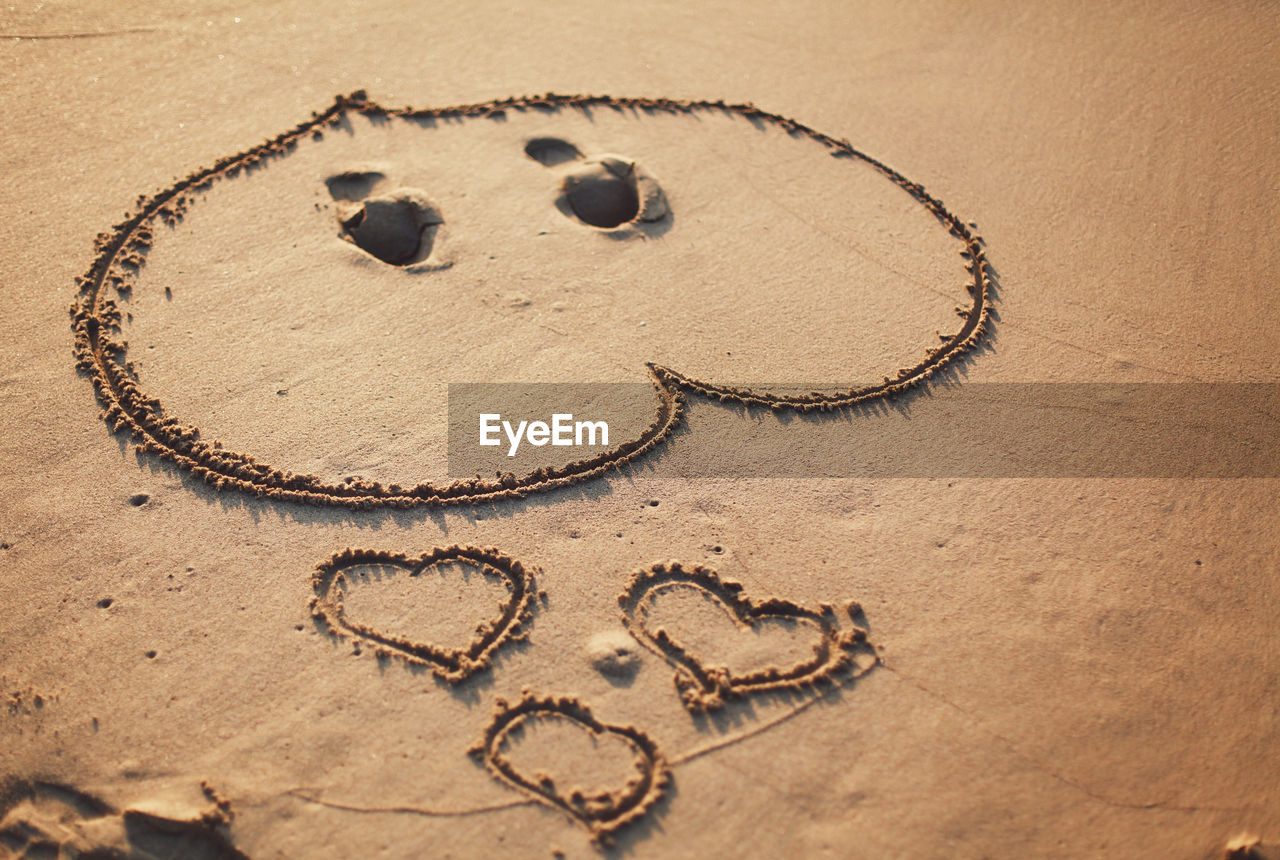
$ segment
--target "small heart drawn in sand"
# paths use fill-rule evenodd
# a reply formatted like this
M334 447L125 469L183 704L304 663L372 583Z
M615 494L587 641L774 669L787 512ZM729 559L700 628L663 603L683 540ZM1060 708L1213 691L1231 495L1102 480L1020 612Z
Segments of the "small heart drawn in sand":
M534 599L537 593L533 569L495 549L456 545L432 550L418 557L383 550L345 549L319 564L312 577L315 594L311 601L312 615L326 625L332 634L366 643L381 655L395 655L411 663L427 666L440 678L452 683L460 682L489 666L496 651L508 643L527 637L526 626L532 617ZM505 584L508 595L494 616L478 621L473 638L461 647L451 648L382 631L348 617L344 606L345 572L362 565L382 565L407 571L410 576L417 576L434 566L456 563L474 568L486 576L500 578Z
M537 696L525 689L519 702L510 703L500 698L495 701L495 712L480 741L468 752L483 762L495 778L543 803L563 811L590 831L594 843L607 845L621 828L645 816L663 796L672 779L668 765L651 737L635 727L605 724L598 720L586 705L573 697ZM513 738L532 720L549 718L566 721L587 734L592 741L607 740L621 742L631 752L634 773L621 787L588 792L575 788L563 789L548 773L523 773L508 757Z
M721 580L714 570L697 565L686 567L677 562L656 564L636 572L619 598L624 625L641 644L676 666L675 684L685 707L692 712L715 711L729 700L762 691L799 690L833 682L833 677L851 668L864 670L877 662L864 629L855 626L843 631L837 626L835 608L825 604L815 611L777 597L757 601L743 595L740 583ZM677 589L695 589L721 608L742 629L759 632L764 626L779 622L811 627L818 635L809 652L790 665L775 665L736 671L673 637L665 628L652 624L651 615L655 597ZM852 621L862 613L859 605L851 602L845 608Z

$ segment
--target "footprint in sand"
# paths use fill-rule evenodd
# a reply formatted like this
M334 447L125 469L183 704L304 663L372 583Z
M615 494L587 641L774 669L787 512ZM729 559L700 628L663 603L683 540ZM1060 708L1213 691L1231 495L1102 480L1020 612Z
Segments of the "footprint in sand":
M19 780L0 786L0 848L6 857L40 860L47 858L100 858L104 860L131 858L186 858L190 860L246 860L246 856L234 847L227 834L231 808L209 785L203 785L206 806L189 808L165 800L137 804L121 811L93 796L66 785L40 780Z
M330 176L325 183L336 204L337 215L342 237L381 261L400 268L425 261L431 256L437 230L445 221L424 192L414 188L392 187L384 174L375 170L351 170Z
M635 228L641 225L658 223L669 219L672 215L659 182L633 159L614 154L604 154L586 159L574 144L558 138L543 137L530 140L525 147L525 154L547 167L560 168L564 165L572 165L562 178L556 205L565 214L593 227L610 230L622 227Z

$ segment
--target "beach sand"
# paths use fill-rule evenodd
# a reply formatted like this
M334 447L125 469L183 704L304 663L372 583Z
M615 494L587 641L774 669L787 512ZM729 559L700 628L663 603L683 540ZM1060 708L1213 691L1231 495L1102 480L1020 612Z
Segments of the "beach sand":
M1280 378L1278 20L1265 4L851 5L536 3L179 5L10 3L0 15L6 325L0 374L0 857L101 849L132 857L716 856L1205 858L1280 854L1280 539L1277 477L951 476L845 477L690 471L681 452L744 448L743 425L773 435L858 424L874 409L908 412L919 387L1009 383L1270 383ZM451 383L580 383L577 414L617 409L611 448L526 450L509 471L462 486L450 435ZM767 406L819 383L844 387L803 407L871 398L832 412Z

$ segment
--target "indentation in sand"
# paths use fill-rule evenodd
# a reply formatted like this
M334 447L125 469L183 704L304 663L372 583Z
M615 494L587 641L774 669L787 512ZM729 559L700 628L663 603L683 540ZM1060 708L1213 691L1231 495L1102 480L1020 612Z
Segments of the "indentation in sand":
M374 189L384 184L385 177L379 173L344 172L328 178L326 184L337 205L337 214L343 237L381 261L396 266L405 266L424 261L431 256L437 228L445 222L423 191L412 188L394 188L372 195Z
M489 667L495 654L507 644L526 638L537 593L533 569L495 549L456 545L432 550L417 557L381 550L345 549L318 565L313 576L312 615L333 634L365 643L381 656L396 656L410 663L427 666L440 678L456 684ZM389 630L387 616L377 625L364 618L354 617L347 602L348 589L356 582L361 590L385 587L397 574L420 582L466 567L476 574L467 580L490 579L504 584L506 595L490 616L476 618L470 640L454 647L428 640L417 633L400 633L395 628L401 623L392 612ZM379 568L386 579L378 584Z
M246 855L236 849L229 838L230 806L208 784L202 786L208 805L195 810L164 799L138 803L121 811L93 796L66 785L47 781L22 779L0 785L0 844L8 857L36 860L64 857L104 858L183 858L187 860L247 860Z
M350 202L359 201L368 197L387 182L387 176L380 170L370 168L346 170L329 177L324 181L333 200Z
M670 213L665 197L658 182L634 161L615 155L605 155L587 162L564 177L562 192L569 208L578 219L591 226L610 229L632 222L657 222L667 218Z
M574 214L585 223L602 228L612 228L636 218L640 210L635 173L635 164L616 157L605 157L589 163L567 175L563 185L564 193Z
M647 625L650 630L662 629L692 653L715 656L715 662L727 668L734 677L741 677L794 661L795 655L808 653L823 633L820 627L807 619L787 616L763 618L752 624L745 624L725 607L721 600L700 587L673 587L653 590L647 598Z
M693 712L714 711L733 699L764 691L802 691L813 686L831 684L839 674L867 669L877 661L864 629L855 625L845 631L839 628L834 606L823 604L815 611L778 597L757 600L745 596L740 583L721 580L714 570L702 566L668 562L636 571L619 598L623 622L637 641L676 667L675 685L686 708ZM659 599L676 591L695 591L712 603L746 635L743 642L709 633L688 622L675 632L662 625L656 607ZM770 627L786 629L793 634L806 627L809 637L784 636L786 644L807 643L796 655L776 657L776 641L761 649L758 634ZM851 622L859 619L862 609L851 601L844 609Z
M531 158L546 166L551 167L583 158L582 153L570 142L555 137L542 137L529 140L526 144L524 151Z
M573 697L537 696L526 690L515 704L499 698L495 704L495 712L480 741L469 751L500 781L549 806L561 810L588 829L596 843L608 844L620 829L646 815L661 798L671 781L670 771L653 738L633 726L608 725L598 720L587 706ZM613 768L626 777L620 785L581 787L581 781L600 779L599 767L583 767L581 749L577 751L579 772L556 779L556 775L530 765L534 751L526 747L547 747L537 742L562 733L567 729L585 733L587 758L605 744L621 745L631 756L630 767ZM530 729L549 720L557 724L557 732L535 732ZM556 757L572 769L574 756L564 757L562 747Z
M571 142L557 138L543 137L528 141L525 146L525 154L547 167L555 167L576 161L581 162L567 172L562 180L557 206L566 214L594 227L610 230L632 223L656 223L668 218L670 210L659 182L633 159L614 154L603 154L584 161L581 151Z

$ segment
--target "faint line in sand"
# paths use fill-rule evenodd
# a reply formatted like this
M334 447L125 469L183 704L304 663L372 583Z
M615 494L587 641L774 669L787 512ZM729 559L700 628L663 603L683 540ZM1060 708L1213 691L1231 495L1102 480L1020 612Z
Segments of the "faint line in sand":
M669 762L673 768L711 753L747 740L772 729L796 717L818 703L834 699L839 690L852 687L854 683L868 674L877 666L884 664L877 658L876 662L869 667L858 671L848 677L836 681L834 685L821 689L811 698L778 716L760 723L752 729L708 743L671 758Z
M0 38L37 41L44 40L67 40L101 38L140 33L158 32L159 28L138 27L140 28L124 28L115 30L50 33L0 33Z
M428 817L464 817L495 812L518 807L538 805L533 799L517 800L486 806L452 810L445 810L408 806L365 806L326 800L309 794L302 788L288 789L284 794L311 803L333 809L364 814L390 813L395 814L410 814Z
M1158 810L1184 812L1223 812L1235 814L1256 811L1249 808L1221 807L1202 805L1180 805L1165 801L1134 802L1113 800L1097 792L1086 785L1056 771L1037 759L1021 750L1015 742L986 725L986 720L908 675L898 670L881 660L879 664L894 676L932 698L967 717L978 728L999 741L1018 758L1030 765L1036 770L1100 803L1116 808L1136 810Z

